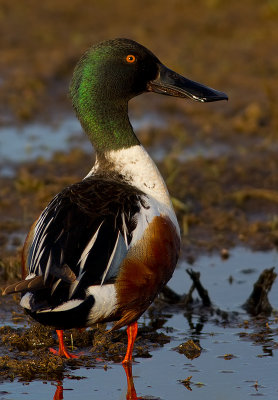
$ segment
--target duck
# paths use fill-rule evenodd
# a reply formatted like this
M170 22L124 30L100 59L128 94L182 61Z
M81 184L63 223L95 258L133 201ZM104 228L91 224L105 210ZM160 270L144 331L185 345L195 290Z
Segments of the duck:
M22 249L22 280L6 287L2 294L21 293L20 304L32 318L42 324L56 329L59 342L59 350L50 349L53 353L68 358L79 357L68 351L63 339L63 331L72 328L86 328L98 323L113 323L111 331L127 326L128 345L122 364L131 364L134 344L138 329L138 320L172 276L179 257L181 239L179 226L166 185L157 167L134 133L128 114L128 104L131 99L145 92L150 92L203 102L210 102L229 99L226 94L184 77L168 68L146 47L130 39L118 38L101 42L89 48L78 62L74 70L69 92L75 112L96 153L94 165L84 179L65 188L52 199L31 227Z

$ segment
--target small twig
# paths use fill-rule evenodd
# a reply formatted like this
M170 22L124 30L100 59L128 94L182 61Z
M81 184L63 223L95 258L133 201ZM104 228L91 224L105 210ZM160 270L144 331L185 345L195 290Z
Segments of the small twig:
M253 315L264 314L269 315L272 311L272 307L268 299L268 293L271 289L272 285L276 279L277 275L274 271L274 267L269 269L265 269L260 275L258 279L254 284L252 293L242 307L249 313Z
M182 297L182 302L184 306L186 306L191 303L193 302L192 294L195 288L195 284L193 282L190 288L188 293L183 296Z
M176 304L180 302L182 296L179 295L174 291L167 286L165 286L161 291L161 292L165 298L166 298L168 303L172 304Z
M193 291L196 289L203 302L203 306L207 307L211 306L211 301L207 290L203 286L200 281L200 272L195 272L191 269L187 269L186 271L191 278L193 282L187 294L181 295L178 294L167 286L164 287L161 292L169 304L176 304L181 303L184 307L193 302L192 295Z
M202 285L200 281L200 273L198 272L196 272L191 269L186 269L186 271L192 280L194 284L194 286L198 292L198 293L202 300L204 306L208 307L211 306L211 301L207 291Z

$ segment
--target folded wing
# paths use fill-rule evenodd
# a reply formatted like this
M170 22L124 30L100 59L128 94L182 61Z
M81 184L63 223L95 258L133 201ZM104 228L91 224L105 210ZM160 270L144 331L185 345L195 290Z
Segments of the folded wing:
M32 311L54 308L67 301L85 299L87 288L94 285L104 285L113 283L118 275L120 266L131 246L134 232L143 229L147 221L146 214L150 208L147 197L137 189L125 183L108 178L94 176L86 179L65 189L54 198L43 212L28 236L25 246L26 263L29 273L25 281L15 284L11 290L6 289L6 294L14 291L29 292L33 293L32 300L29 305Z

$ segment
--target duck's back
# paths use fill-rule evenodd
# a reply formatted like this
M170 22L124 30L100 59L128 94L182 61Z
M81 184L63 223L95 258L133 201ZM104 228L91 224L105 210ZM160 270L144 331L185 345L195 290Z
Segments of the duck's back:
M42 214L28 236L24 251L27 255L28 279L38 276L43 276L43 287L25 293L20 304L38 321L61 329L89 325L95 322L107 320L117 320L116 327L120 327L137 319L145 310L161 288L170 278L176 265L179 249L179 235L172 219L172 209L132 184L130 175L120 174L114 168L112 173L103 173L97 168L86 179L65 189L55 197Z

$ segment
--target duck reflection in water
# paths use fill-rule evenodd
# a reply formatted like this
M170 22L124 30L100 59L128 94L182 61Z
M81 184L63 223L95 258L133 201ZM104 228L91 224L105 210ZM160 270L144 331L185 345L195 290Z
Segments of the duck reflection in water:
M133 380L132 367L133 366L129 363L125 363L124 362L123 367L125 371L127 380L127 385L126 400L139 400L139 399L143 400L143 397L137 397L137 395ZM54 395L53 400L63 400L64 398L64 393L63 384L62 380L57 382L57 387Z

